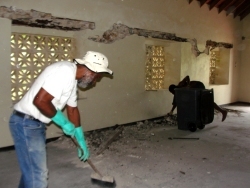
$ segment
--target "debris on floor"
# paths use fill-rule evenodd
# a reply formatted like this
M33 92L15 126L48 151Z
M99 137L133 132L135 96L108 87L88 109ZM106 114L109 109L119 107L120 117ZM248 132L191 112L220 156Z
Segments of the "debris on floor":
M124 142L122 139L121 143L117 143L117 144L121 144L123 145L126 139L133 138L137 140L149 140L151 135L152 136L154 136L154 133L150 133L150 136L148 135L147 134L152 128L168 126L177 126L177 114L173 114L175 115L167 115L159 118L149 119L151 120L140 121L123 125L116 125L111 127L85 132L85 137L89 147L92 150L98 155L100 154L107 149L110 149L112 143L117 141L121 138L124 138ZM67 148L74 148L76 147L69 136L64 135L60 137L55 141L54 140L54 144L63 146Z
M157 118L121 125L117 125L110 127L91 131L85 132L85 137L88 144L89 149L93 151L96 155L100 155L102 153L106 150L117 150L121 146L127 145L127 140L146 141L144 140L150 141L150 137L156 135L152 132L150 132L151 129L159 127L170 126L177 126L177 114L170 115L166 114L168 115ZM76 147L69 136L63 135L57 139L54 143L60 146L68 148ZM230 113L234 113L240 116L243 111L224 108ZM218 116L219 112L215 110L214 114ZM184 138L189 139L197 140L200 138ZM171 138L170 136L169 140L178 139L182 138Z
M91 160L97 168L103 175L114 178L114 184L110 185L105 184L100 184L92 178L93 169L86 163L79 160L77 154L77 150L70 137L64 136L48 141L47 147L48 157L48 166L50 171L49 182L50 187L65 187L86 188L109 187L126 188L130 187L143 188L163 188L170 187L174 188L187 187L227 187L229 188L240 187L248 188L250 184L249 173L250 159L250 148L249 144L250 138L249 120L250 116L250 106L228 106L228 108L239 110L244 110L241 116L236 115L238 111L230 111L225 122L221 122L221 113L216 114L213 122L203 130L194 132L178 130L176 114L173 118L166 116L127 124L117 125L102 129L85 132L85 137L89 147ZM14 151L1 152L0 159L0 171L4 175L0 181L0 187L10 188L17 187L20 176L20 172Z
M225 109L227 112L237 114L235 115L241 116L242 113L244 113L244 111L232 109L225 108L223 106L223 109ZM217 115L219 113L221 113L217 110L214 110L214 114Z

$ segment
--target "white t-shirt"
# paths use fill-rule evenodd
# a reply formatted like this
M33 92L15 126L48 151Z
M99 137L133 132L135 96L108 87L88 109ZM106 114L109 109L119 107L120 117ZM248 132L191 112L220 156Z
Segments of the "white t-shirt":
M66 61L61 61L63 62L58 62L51 65L46 68L38 77L35 81L32 86L29 90L19 102L15 104L14 109L20 112L30 115L44 123L50 123L51 119L43 115L37 108L33 103L34 98L40 89L43 88L55 98L52 101L52 102L56 109L60 110L64 108L66 104L72 107L77 107L77 90L76 69L76 64Z

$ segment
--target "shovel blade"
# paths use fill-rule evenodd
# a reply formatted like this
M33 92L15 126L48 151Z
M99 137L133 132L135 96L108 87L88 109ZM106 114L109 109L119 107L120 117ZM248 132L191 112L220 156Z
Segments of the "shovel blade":
M100 176L100 175L96 173L92 173L91 176L92 179L98 180L104 182L114 183L114 178L110 176Z

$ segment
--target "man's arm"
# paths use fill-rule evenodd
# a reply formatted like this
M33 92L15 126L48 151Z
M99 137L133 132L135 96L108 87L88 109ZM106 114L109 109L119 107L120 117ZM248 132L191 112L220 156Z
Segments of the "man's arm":
M75 133L75 125L71 122L68 119L62 112L61 110L56 109L52 103L52 100L55 98L43 88L41 88L38 92L33 101L33 103L40 111L43 114L54 121L54 122L62 128L63 132L67 135L73 136Z
M41 113L50 118L57 124L61 127L64 133L71 136L75 136L78 142L82 149L78 149L78 155L80 159L86 161L89 157L89 151L86 143L85 140L82 127L80 125L80 116L79 111L77 107L71 107L68 105L66 105L68 120L61 111L56 109L52 103L52 101L54 98L51 94L46 91L45 89L41 88L35 97L33 101L33 104L39 109ZM83 154L82 152L83 149Z
M52 103L52 101L54 98L51 94L46 91L45 89L41 88L38 92L33 101L33 104L39 109L41 113L50 118L51 118L55 115L57 111Z
M74 135L77 141L81 148L82 149L78 148L78 156L81 160L85 160L84 161L88 159L90 154L85 140L84 133L82 126L80 124L80 114L78 108L79 107L72 107L68 105L66 105L67 113L67 115L70 121L73 122L76 127L75 130L75 135Z
M174 96L172 104L172 108L170 112L167 114L172 115L174 111L177 106L176 102L175 93Z
M81 126L80 125L80 115L78 107L72 107L68 105L66 105L67 115L70 121L77 127Z
M171 111L170 110L169 114L172 115L177 105L173 104Z

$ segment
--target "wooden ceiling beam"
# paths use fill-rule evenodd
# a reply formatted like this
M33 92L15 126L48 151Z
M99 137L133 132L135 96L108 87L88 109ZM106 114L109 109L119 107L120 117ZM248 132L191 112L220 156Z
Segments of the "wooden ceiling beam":
M234 2L236 0L232 0L230 1L225 1L218 7L218 11L219 13L223 10L227 10L227 8L231 6Z
M209 9L211 10L215 7L216 7L224 1L225 0L213 0L209 5Z
M245 18L246 16L250 14L250 0L197 0L201 8L204 4L207 4L210 11L211 10L217 7L219 13L223 11L225 11L227 16L230 14L231 14L235 17L239 16L241 20ZM189 4L193 2L193 0L187 0L187 1Z
M232 2L228 4L230 5L226 8L225 7L225 11L228 13L226 13L227 17L230 13L234 13L237 9L239 6L239 4L237 4L241 1L237 0L232 0L234 1L230 1ZM242 0L244 1L246 0Z
M206 3L207 3L211 0L199 0L200 4L200 8L201 7Z
M234 13L234 18L240 15L246 10L250 7L250 3L245 0L244 1L237 9Z
M193 0L188 0L189 4L192 3Z
M249 7L241 14L240 15L240 20L244 19L250 12L250 8Z

